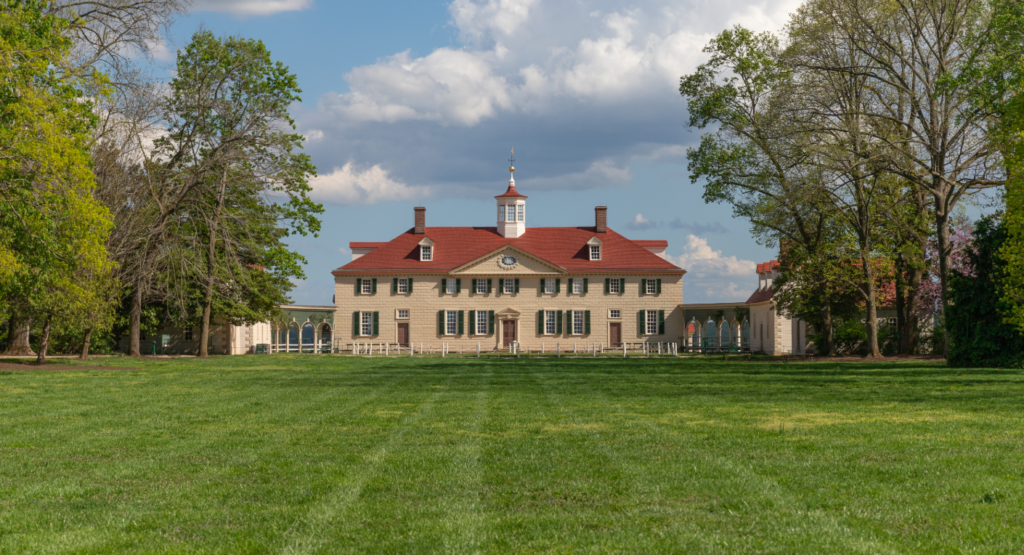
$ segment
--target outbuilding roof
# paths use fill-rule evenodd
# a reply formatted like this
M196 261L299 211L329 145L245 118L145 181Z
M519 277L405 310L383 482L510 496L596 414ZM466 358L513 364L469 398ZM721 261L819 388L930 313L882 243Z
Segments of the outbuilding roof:
M449 271L478 259L507 245L512 246L553 265L572 272L631 271L649 271L667 273L686 273L682 269L646 249L641 241L633 241L610 229L600 234L592 227L577 227L528 228L522 236L515 238L501 236L495 227L427 227L424 234L415 234L412 228L386 243L371 243L379 246L372 251L333 271L334 275L388 271L399 271L411 273L433 273ZM431 261L420 261L419 243L426 236L436 243ZM590 261L587 242L598 235L602 242L601 261Z

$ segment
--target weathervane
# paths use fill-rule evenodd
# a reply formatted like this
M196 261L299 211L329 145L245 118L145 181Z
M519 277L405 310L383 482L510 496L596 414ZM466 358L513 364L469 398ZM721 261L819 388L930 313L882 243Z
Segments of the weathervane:
M511 150L511 155L509 160L510 162L510 166L509 170L510 172L514 172L514 146Z

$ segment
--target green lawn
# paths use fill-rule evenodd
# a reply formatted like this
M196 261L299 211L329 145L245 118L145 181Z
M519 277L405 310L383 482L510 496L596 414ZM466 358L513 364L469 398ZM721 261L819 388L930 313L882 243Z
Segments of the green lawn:
M959 371L931 363L867 364L736 362L696 359L398 359L273 355L192 360L134 361L117 357L89 363L138 367L132 370L0 371L0 550L5 553L217 552L222 553L505 553L509 552L728 553L1020 553L1024 536L1024 377L1012 370Z

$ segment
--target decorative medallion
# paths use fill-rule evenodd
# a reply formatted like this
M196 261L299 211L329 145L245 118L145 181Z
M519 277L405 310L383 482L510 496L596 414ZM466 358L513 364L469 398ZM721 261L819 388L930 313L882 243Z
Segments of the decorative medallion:
M512 255L507 254L502 256L498 259L498 265L501 269L506 270L511 270L515 268L518 264L518 260Z

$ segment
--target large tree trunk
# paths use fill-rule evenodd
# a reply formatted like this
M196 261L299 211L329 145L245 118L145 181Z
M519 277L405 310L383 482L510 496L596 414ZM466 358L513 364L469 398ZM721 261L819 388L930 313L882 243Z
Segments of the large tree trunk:
M14 311L9 321L8 346L5 355L20 356L37 356L30 346L30 320L21 316L17 311Z
M873 263L869 254L862 251L861 258L865 283L864 282L866 308L865 329L867 336L868 352L867 356L870 358L878 358L882 356L878 346L877 298L876 294Z
M939 273L942 313L941 317L944 326L948 303L948 291L947 287L949 272L952 266L952 257L948 216L939 195L935 195L937 244L938 244ZM948 357L949 336L948 332L944 334L943 355Z
M50 319L48 317L43 327L40 348L37 358L37 364L45 365L51 329Z
M827 293L827 284L823 288L824 293L822 296L823 301L820 313L821 324L822 344L819 349L819 353L830 357L834 351L834 332L830 305Z
M141 357L140 347L142 300L142 291L140 283L136 285L132 295L130 314L130 325L129 334L130 338L129 355L133 357Z
M220 215L226 190L227 174L226 166L222 173L221 184L216 201L215 209L210 224L207 258L207 280L204 301L201 340L199 358L209 358L208 346L212 311L212 304L216 275L216 241Z
M85 331L83 340L81 353L79 358L82 360L88 360L89 355L89 351L91 342L92 328L87 328Z

